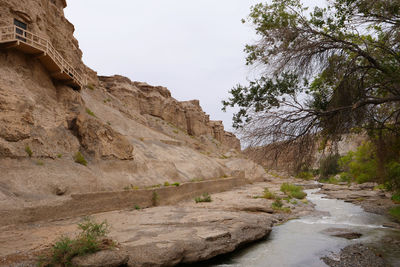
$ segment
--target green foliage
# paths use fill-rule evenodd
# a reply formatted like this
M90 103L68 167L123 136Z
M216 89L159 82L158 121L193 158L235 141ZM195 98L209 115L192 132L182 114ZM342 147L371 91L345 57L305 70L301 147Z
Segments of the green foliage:
M286 207L284 207L281 199L280 198L276 198L274 202L271 205L271 206L274 210L284 212L286 213L290 213L291 212L290 208Z
M211 196L207 193L203 193L202 196L198 197L195 198L195 202L197 203L206 202L212 202Z
M314 177L313 173L308 171L302 171L304 172L300 172L295 176L298 178L306 180L312 180Z
M321 179L328 179L329 177L330 176L335 175L339 173L339 166L338 161L340 157L339 155L335 154L331 154L325 157L320 160L320 166L319 170Z
M344 156L339 159L339 166L344 172L343 176L347 178L352 177L357 183L363 183L372 181L376 180L377 176L377 163L376 156L372 142L366 142L357 148L356 152L350 152Z
M387 172L387 176L386 185L390 190L400 190L400 162L393 161L386 165Z
M179 132L179 131L175 129L175 130L172 131L176 134L180 133Z
M281 186L281 191L288 195L288 196L299 199L303 199L308 195L303 191L302 187L287 183L283 183Z
M389 214L399 222L400 222L400 206L395 206L397 207L394 207L389 210Z
M170 183L169 182L165 182L164 185L166 187L170 186Z
M179 187L180 185L180 183L178 182L176 182L171 185L174 186Z
M27 153L30 158L32 157L33 153L30 147L27 145L25 148L25 152Z
M60 153L61 154L57 154L57 158L62 158L63 155Z
M271 192L270 192L268 188L266 188L265 187L264 192L262 197L266 199L275 199L277 198L275 193Z
M240 84L231 89L229 98L223 102L223 111L228 107L235 107L237 111L233 118L233 127L238 128L244 127L249 140L262 145L280 142L285 143L291 141L301 143L307 137L321 136L323 140L321 148L340 140L341 135L352 131L367 132L372 137L380 131L400 132L400 91L400 74L399 18L400 2L384 0L328 0L326 7L317 7L309 11L300 0L271 0L252 6L249 17L243 22L252 24L259 39L253 44L246 45L247 64L265 68L261 75L245 85ZM359 174L357 179L361 182L370 180L374 166L365 166L368 170ZM293 152L300 156L314 148L308 144ZM328 171L320 174L326 179L338 171ZM380 161L387 163L383 152ZM395 162L400 162L398 153Z
M63 236L53 246L50 254L40 257L39 266L71 266L71 260L76 256L81 256L93 253L114 245L113 243L106 245L103 241L109 232L109 226L107 222L97 223L93 222L90 218L84 218L84 221L77 226L81 231L75 239Z
M87 162L85 158L84 157L81 152L78 151L74 156L74 160L75 162L85 166L87 166Z
M153 206L157 206L159 202L159 196L157 192L155 191L153 191L152 196L152 204Z
M95 117L97 116L93 113L95 112L93 112L88 108L86 108L86 113L90 115L91 116Z
M134 206L135 210L141 210L141 207L138 205L136 205Z
M393 194L391 199L394 203L399 204L400 204L400 192L395 193L394 196Z

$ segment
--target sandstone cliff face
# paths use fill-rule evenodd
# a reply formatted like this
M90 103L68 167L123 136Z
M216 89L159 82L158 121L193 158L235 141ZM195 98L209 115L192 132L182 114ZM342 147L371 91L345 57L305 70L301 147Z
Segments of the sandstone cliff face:
M240 151L240 142L234 135L225 131L221 121L210 121L197 100L180 102L173 98L167 88L131 81L123 76L99 77L81 62L82 53L73 35L74 27L63 17L63 9L67 4L61 0L0 0L0 26L11 25L14 18L27 22L29 30L50 40L55 48L80 72L88 76L90 86L78 92L67 86L53 81L48 72L37 58L12 49L0 49L0 204L26 205L25 200L33 201L55 197L61 194L82 193L99 191L120 190L128 186L148 186L167 182L183 182L195 179L211 179L230 175L235 172L225 155L237 155L234 150ZM74 163L74 155L80 151L89 163L87 167Z
M122 101L124 106L141 114L154 116L160 118L193 136L199 137L205 135L210 136L220 142L223 147L240 150L240 141L232 134L225 131L222 121L210 121L209 116L202 109L198 100L180 102L171 97L171 93L167 88L151 86L145 83L131 82L128 78L120 76L115 76L111 77L100 77L100 87L105 89L109 93Z

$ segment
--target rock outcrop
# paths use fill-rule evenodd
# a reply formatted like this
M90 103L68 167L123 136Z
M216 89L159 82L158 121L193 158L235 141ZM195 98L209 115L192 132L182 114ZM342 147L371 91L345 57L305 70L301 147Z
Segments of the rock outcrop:
M73 35L74 27L64 16L65 0L9 0L0 0L0 27L12 25L15 19L27 24L27 30L48 39L61 56L81 74L88 78L88 86L79 91L52 79L51 74L37 57L12 48L0 46L0 189L1 195L0 204L8 208L35 205L44 201L76 193L86 193L102 191L119 191L125 188L150 186L158 184L213 179L234 175L237 170L229 162L240 155L240 141L231 133L226 132L221 121L211 121L197 100L180 102L173 98L167 88L133 81L123 76L99 77L81 61L82 51ZM88 164L84 166L76 162L75 156L78 151L83 155ZM246 163L242 166L249 179L254 179L250 165Z

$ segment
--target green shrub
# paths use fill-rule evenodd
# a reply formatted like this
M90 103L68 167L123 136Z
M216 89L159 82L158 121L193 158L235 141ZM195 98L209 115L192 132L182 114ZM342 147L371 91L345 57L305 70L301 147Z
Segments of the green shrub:
M206 202L212 202L211 196L207 193L203 193L205 194L202 194L202 196L198 197L195 198L195 202L197 203Z
M397 207L394 207L389 210L389 214L395 219L399 222L400 222L400 206L395 206Z
M325 157L320 160L320 165L319 172L322 179L327 179L329 176L338 174L339 172L339 166L338 161L340 157L338 154L332 154Z
M71 260L76 256L81 256L97 252L98 251L112 247L116 244L112 242L104 242L109 231L109 226L107 222L97 223L93 222L90 218L85 218L83 222L77 225L81 231L78 236L74 239L67 237L61 237L53 246L49 255L41 256L39 261L38 266L71 266Z
M31 156L32 158L33 153L30 147L28 146L25 147L25 151L31 159Z
M306 180L311 180L315 177L314 176L311 172L307 171L302 171L304 172L300 172L295 176L298 178Z
M87 115L88 114L91 116L95 117L97 116L93 113L95 112L93 112L88 108L86 108Z
M276 199L276 195L272 192L270 192L268 188L266 188L264 189L264 193L262 197L262 198L269 199Z
M173 130L174 133L177 134L180 132L177 130Z
M87 166L87 162L83 155L82 156L81 152L77 152L74 156L74 158L75 162L85 166Z
M60 153L61 154L57 154L57 158L62 158L63 155Z
M303 199L308 195L303 191L302 187L287 183L283 183L281 186L281 191L288 195L288 196L299 199Z
M387 180L386 185L388 189L393 190L400 190L400 163L395 161L393 161L386 165L387 173Z
M176 182L171 185L174 186L179 187L180 185L180 183L178 182Z
M280 209L284 206L283 205L282 201L279 197L275 199L275 200L271 205L273 209Z
M134 206L135 210L141 210L141 207L138 205L136 205Z
M372 142L365 142L357 148L356 152L351 151L346 155L340 158L338 161L340 167L346 175L346 179L354 179L358 183L363 183L372 181L376 180L377 176L377 161L375 151Z
M164 185L165 187L169 187L170 185L170 183L169 182L165 182Z
M400 192L397 192L397 193L393 195L391 199L394 203L399 204L400 204Z

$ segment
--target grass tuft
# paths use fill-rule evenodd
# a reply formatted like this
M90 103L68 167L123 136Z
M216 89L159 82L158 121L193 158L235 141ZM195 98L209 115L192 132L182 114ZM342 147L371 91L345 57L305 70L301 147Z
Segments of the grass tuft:
M210 197L209 193L204 193L202 196L198 197L195 198L195 202L197 203L206 202L212 202L211 195Z
M275 199L277 198L275 193L271 192L270 192L268 188L266 188L264 189L264 193L262 197L262 198L269 199Z
M283 183L281 186L281 191L288 195L288 196L299 199L303 199L308 195L303 191L302 187L287 183Z
M30 147L28 146L25 147L25 151L31 159L31 156L32 158L33 153Z
M99 223L93 222L90 218L86 217L82 223L78 224L78 227L81 231L77 237L73 239L64 236L60 238L53 246L50 253L47 255L42 255L39 259L38 266L44 267L45 266L72 266L71 260L76 256L81 256L94 253L103 249L108 249L115 246L114 242L106 239L106 236L109 232L109 224L105 221Z
M86 166L87 166L87 162L85 158L84 157L81 152L78 151L74 156L74 161L79 164Z
M400 206L395 206L397 207L394 207L389 210L389 214L395 219L399 222L400 222Z
M92 111L88 108L86 108L87 115L88 114L91 116L96 117L96 116L93 111Z

